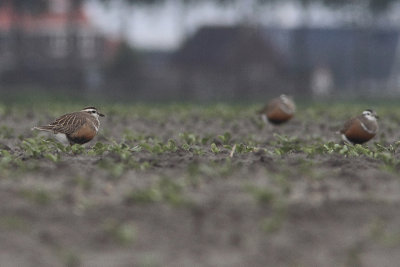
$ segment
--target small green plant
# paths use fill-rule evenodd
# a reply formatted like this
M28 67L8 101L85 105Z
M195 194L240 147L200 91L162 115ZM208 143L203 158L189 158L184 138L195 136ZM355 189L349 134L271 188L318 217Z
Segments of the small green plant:
M21 196L25 197L24 198L33 202L40 205L48 205L53 199L53 198L50 192L43 189L24 189L20 191Z
M198 142L200 139L198 136L192 133L183 132L185 133L180 133L179 136L183 142L188 143L186 144L192 145L198 143Z
M149 188L135 190L128 194L125 198L126 203L130 204L134 204L134 203L138 204L142 203L144 204L157 202L162 200L162 196L160 191L158 190L157 186L153 187L147 187Z
M0 126L0 138L9 139L14 137L14 129L6 126L4 125L2 126Z
M178 146L176 144L175 140L171 139L169 139L166 145L163 146L166 151L172 152L176 152L178 150Z
M87 191L91 189L93 185L92 180L92 179L88 177L76 176L77 177L73 178L73 184L78 187L85 191Z
M245 188L247 192L249 192L254 197L257 202L265 204L271 204L276 198L275 193L274 193L270 190L267 188L261 188L250 185L249 185Z
M79 144L75 144L70 147L72 153L76 155L82 154L85 150L85 147Z
M42 139L37 137L35 138L25 138L19 145L22 150L27 157L40 158L44 157L45 154L58 154L64 152L68 152L70 148L69 146L67 147L54 140L50 139ZM57 156L54 157L48 156L47 157L52 160L57 158Z
M211 151L216 154L220 153L220 150L215 143L212 143L211 146Z
M102 155L106 152L109 151L109 145L104 144L100 142L98 142L88 151L88 155Z
M125 197L125 202L129 204L137 204L144 203L142 204L160 202L165 202L170 204L174 206L179 206L188 203L187 199L183 195L183 186L179 183L174 181L169 178L161 178L158 182L151 186L143 189L135 189Z
M291 137L283 136L278 134L274 134L276 141L272 143L274 144L272 145L276 146L274 153L281 156L286 154L300 152L302 149L301 145L299 141L296 137Z
M111 179L117 179L121 177L127 169L128 165L123 163L124 162L116 162L108 158L103 158L105 159L101 159L98 163L98 166L103 169L107 171L111 177Z
M279 231L282 228L285 221L287 217L287 203L281 200L275 202L272 207L272 212L269 217L264 218L261 224L262 230L269 234Z
M128 245L134 242L136 235L136 229L133 224L129 223L125 223L119 222L114 219L107 219L103 224L103 228L106 235L119 244L124 245Z
M9 152L10 151L4 150L0 150L0 166L5 166L9 164L15 160L16 160L16 157Z
M226 134L220 135L217 137L221 140L222 144L226 145L229 144L229 143L231 139L231 134L228 132L224 133Z
M45 153L44 156L46 158L50 160L55 163L60 162L61 158L60 154Z

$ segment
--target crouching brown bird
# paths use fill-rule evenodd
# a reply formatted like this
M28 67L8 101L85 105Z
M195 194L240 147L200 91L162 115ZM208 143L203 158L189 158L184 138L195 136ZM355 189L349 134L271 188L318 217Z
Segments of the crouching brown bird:
M362 114L349 120L345 123L343 127L340 131L343 140L349 143L357 144L361 144L366 142L373 138L376 134L378 130L378 125L377 121L378 117L375 111L367 109L362 112Z
M90 141L95 137L98 132L100 124L99 117L104 117L104 115L98 112L95 107L86 107L80 111L66 114L61 116L51 123L47 125L43 126L37 126L32 128L32 130L37 130L50 132L54 134L57 140L61 142L69 142L70 145L77 144L82 144L86 143Z
M278 125L288 121L295 115L296 107L294 101L286 95L283 94L278 97L271 100L263 109L258 112L261 116L264 122L268 121L273 124Z

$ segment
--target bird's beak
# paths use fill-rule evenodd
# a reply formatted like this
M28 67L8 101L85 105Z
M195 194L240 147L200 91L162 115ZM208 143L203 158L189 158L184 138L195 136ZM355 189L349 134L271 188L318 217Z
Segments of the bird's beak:
M101 117L105 117L105 115L100 113L97 114Z

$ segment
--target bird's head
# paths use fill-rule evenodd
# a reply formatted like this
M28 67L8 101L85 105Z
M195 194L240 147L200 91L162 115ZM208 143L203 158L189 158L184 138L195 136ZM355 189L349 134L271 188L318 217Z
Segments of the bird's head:
M377 114L374 110L370 109L367 109L363 111L362 114L363 116L369 120L377 120L379 118Z
M93 107L87 107L83 109L80 111L88 113L93 116L97 118L100 116L100 117L104 117L105 115L101 113L98 112L97 108Z

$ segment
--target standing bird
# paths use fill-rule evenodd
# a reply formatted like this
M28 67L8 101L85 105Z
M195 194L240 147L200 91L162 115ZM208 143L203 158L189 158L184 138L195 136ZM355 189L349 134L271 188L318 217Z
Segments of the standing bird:
M283 94L280 97L272 99L263 109L258 112L261 116L264 122L268 121L273 124L278 125L283 123L291 119L294 115L296 108L295 104L292 99L287 96Z
M104 114L99 113L95 107L86 107L80 111L66 114L59 117L53 122L48 125L44 126L38 126L31 129L43 131L52 132L59 141L64 142L69 142L70 145L77 144L83 144L88 142L92 140L96 135L99 129L100 123L99 116L104 117Z
M357 144L361 144L366 142L373 138L376 134L378 130L378 125L377 121L378 117L375 111L367 109L362 112L362 114L349 120L345 123L343 127L340 131L343 140L349 143Z

